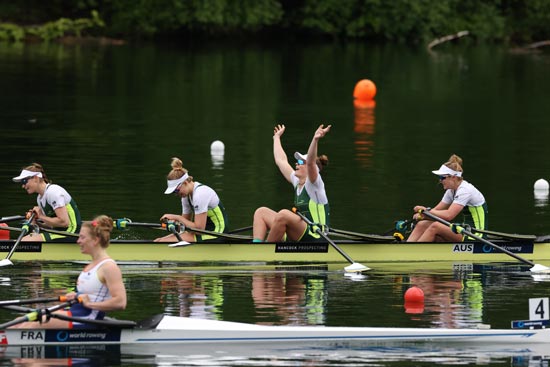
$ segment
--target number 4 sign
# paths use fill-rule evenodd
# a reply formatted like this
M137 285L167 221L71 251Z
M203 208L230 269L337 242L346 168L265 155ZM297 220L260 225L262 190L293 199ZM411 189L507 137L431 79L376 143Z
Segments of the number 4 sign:
M530 298L529 301L529 320L550 320L549 298Z

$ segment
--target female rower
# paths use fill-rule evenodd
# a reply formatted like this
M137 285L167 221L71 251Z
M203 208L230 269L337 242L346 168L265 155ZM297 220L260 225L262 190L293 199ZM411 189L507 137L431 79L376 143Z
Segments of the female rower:
M295 189L295 199L294 204L297 210L307 217L314 225L329 225L329 205L324 183L319 172L328 164L328 158L324 155L317 157L318 141L329 132L331 125L325 127L322 123L315 132L306 156L295 151L294 157L297 161L294 169L288 162L287 156L282 146L281 137L285 130L285 125L278 125L274 128L273 145L273 150L275 162L285 179L291 183ZM261 242L265 240L267 235L267 242L275 242L284 240L286 235L286 239L292 241L312 241L319 240L320 235L299 216L286 208L278 212L266 207L260 207L254 212L253 229L254 242Z
M439 169L432 172L439 177L440 182L446 191L441 201L429 212L436 216L450 222L454 220L461 212L463 215L463 220L462 224L467 224L473 228L482 229L486 229L488 209L484 196L479 190L463 178L462 158L454 154ZM419 205L414 207L414 213L413 218L417 223L407 241L410 242L446 242L463 241L463 236L453 232L449 226L425 218L420 212L427 208Z
M32 163L21 171L20 175L13 178L13 182L20 182L23 188L30 194L37 194L37 205L30 210L28 215L35 214L33 222L35 224L52 229L74 233L78 233L81 225L81 216L75 201L69 193L64 188L49 181L42 166L38 163ZM39 234L31 233L23 237L22 241L49 241L65 239L65 236L45 231Z
M90 222L84 222L77 243L79 244L81 253L91 255L92 261L84 267L77 280L76 292L71 292L64 295L68 301L79 298L80 302L71 306L69 310L55 312L71 317L86 319L103 319L107 311L125 310L127 302L126 290L123 282L121 270L113 259L109 257L106 250L109 245L111 232L113 228L113 220L105 215L100 215ZM37 322L27 322L13 326L19 328L86 328L94 325L74 321L70 322L53 317L48 319L45 315L40 326Z
M182 161L178 158L172 158L171 165L172 169L167 176L167 188L164 194L169 194L173 193L181 198L182 210L182 214L165 214L159 219L164 222L169 221L177 222L189 229L178 234L179 240L174 233L153 240L156 242L172 242L181 240L189 242L200 242L209 239L217 238L215 236L206 234L194 233L192 229L201 230L205 230L219 233L223 233L227 231L227 217L225 209L217 193L210 187L194 181L192 176L189 175L187 170L182 165Z

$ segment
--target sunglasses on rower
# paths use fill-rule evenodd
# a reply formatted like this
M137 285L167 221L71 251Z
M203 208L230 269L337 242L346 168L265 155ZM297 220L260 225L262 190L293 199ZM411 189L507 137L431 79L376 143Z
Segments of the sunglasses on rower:
M451 176L439 176L439 180L442 181L443 181L447 178Z
M21 179L21 181L20 181L22 185L26 185L30 179L30 177L25 178Z
M305 161L301 159L298 159L297 162L298 165L304 165L305 163Z

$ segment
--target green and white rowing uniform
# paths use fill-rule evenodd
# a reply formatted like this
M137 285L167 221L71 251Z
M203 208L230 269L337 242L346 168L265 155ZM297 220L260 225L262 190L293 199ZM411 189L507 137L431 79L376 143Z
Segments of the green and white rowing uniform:
M325 226L329 226L330 222L330 209L324 183L319 174L315 183L310 182L308 178L303 186L299 188L299 179L295 176L295 172L292 172L290 178L295 189L294 206L313 223L313 226L308 225L298 241L309 241L322 240L321 236L315 230L320 227L323 231Z
M456 203L465 207L462 211L463 217L463 224L467 224L473 228L484 230L488 228L488 206L482 193L473 185L465 180L463 180L459 187L455 190L447 189L441 201L449 205Z
M219 197L215 191L208 186L195 182L192 196L182 197L182 215L190 214L193 221L195 215L207 212L207 221L205 229L209 231L220 233L225 233L228 229L228 221L225 209ZM210 239L216 238L215 236L207 235L195 235L196 241L198 242Z
M75 201L67 191L59 185L53 184L47 184L44 194L37 196L37 204L45 215L52 218L56 217L55 210L61 207L66 207L69 219L69 226L65 228L66 227L53 228L56 230L64 231L74 233L79 233L81 225L81 217L80 212ZM41 233L44 241L51 241L55 240L68 239L66 236L45 232Z

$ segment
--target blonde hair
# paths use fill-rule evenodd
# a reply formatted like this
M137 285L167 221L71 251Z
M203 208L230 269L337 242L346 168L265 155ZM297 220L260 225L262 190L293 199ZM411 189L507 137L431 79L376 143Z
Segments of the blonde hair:
M179 158L175 157L174 156L171 160L171 164L172 170L168 173L167 178L167 180L176 180L188 173L187 169L184 168L182 162ZM193 177L191 176L190 175L186 181L193 181Z
M113 219L106 215L99 215L91 221L82 223L82 228L86 227L94 238L98 238L102 248L108 248L110 241L110 235L112 231L113 227Z
M22 168L25 170L27 170L33 172L39 172L42 174L42 178L44 182L48 183L52 183L51 182L47 177L44 170L42 165L38 163L34 162L33 164L32 162L29 166Z
M444 165L453 170L459 172L463 172L462 164L463 162L462 158L455 154L452 154L448 160Z

